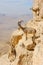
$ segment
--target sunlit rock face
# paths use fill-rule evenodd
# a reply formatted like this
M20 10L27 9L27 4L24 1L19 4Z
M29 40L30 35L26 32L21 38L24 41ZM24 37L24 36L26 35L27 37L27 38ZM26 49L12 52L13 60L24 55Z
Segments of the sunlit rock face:
M43 20L43 0L34 0L33 7L33 18L36 19L41 19L42 18Z
M22 38L23 34L23 31L21 30L17 30L12 34L11 39L11 44L15 47L19 42Z
M35 48L33 56L33 65L43 65L43 43L41 44L42 43L38 44Z
M9 58L12 61L13 56L14 57L14 55L13 52L11 52L11 50L13 51L14 48L16 52L16 57L19 57L22 54L28 53L26 52L26 49L28 51L27 47L30 44L34 43L32 42L32 37L34 35L30 34L28 35L28 39L26 40L26 36L25 33L22 30L17 30L12 34L12 36L11 36L11 42L10 43L11 43L11 50L10 50ZM18 32L18 33L17 32ZM17 34L16 33L17 33ZM31 51L30 52L31 52Z
M33 40L32 40L33 34L30 34L29 32L27 36L27 40L26 40L26 34L21 29L20 30L17 29L16 31L14 31L11 36L10 44L11 44L11 49L10 49L11 54L9 55L9 52L8 55L5 55L0 58L0 65L2 65L2 64L5 65L3 64L3 60L5 62L6 65L10 65L11 64L11 65L15 65L16 64L16 65L43 65L43 20L42 20L40 22L39 21L37 22L34 20L33 22L29 21L26 25L27 27L31 27L34 28L36 30L36 34L35 34L36 36L40 36L37 39L35 39L35 42L36 42L36 46L34 47L34 50L30 50L32 47L30 48L30 46L29 45L34 46L32 45L33 44ZM15 49L16 52L16 57L15 57L15 54L13 54L13 52L11 52L11 49L14 50L12 49L12 44L14 49ZM9 58L8 58L8 55L9 55ZM20 37L17 37L20 36ZM30 25L28 26L28 25ZM34 25L32 26L32 25ZM17 32L19 32L17 33ZM16 37L14 38L14 37ZM17 41L17 40L19 40ZM15 43L17 43L15 44ZM13 36L14 36L14 37ZM13 41L13 42L12 42ZM14 45L13 44L14 44ZM30 49L29 49L30 48ZM5 60L6 59L6 60ZM1 62L2 61L2 62Z
M26 63L30 63L30 65L32 64L31 61L28 61L28 62L24 58L25 58L25 54L27 54L28 51L29 53L32 52L31 54L32 54L33 57L33 51L31 49L33 49L34 48L34 45L33 45L33 40L32 40L33 34L32 33L31 34L29 33L27 34L27 40L26 40L26 34L21 29L20 30L17 30L12 34L12 36L11 36L11 46L13 46L11 47L12 50L13 50L12 47L15 49L16 52L16 56L14 60L11 59L13 58L13 52L10 53L12 54L11 56L9 55L9 57L11 61L13 61L16 60L17 57L19 59L18 63L20 65L21 63L23 63L23 65L25 64L24 60L26 61ZM36 33L37 33L37 30L39 30L40 28L38 29L36 27L40 27L40 25L36 25L32 27L32 25L29 26L32 27L33 29L36 28L37 30L36 30ZM38 44L40 41L39 39L40 38L40 34L42 34L40 33L40 34L38 33L39 34L39 37L37 39L35 39L36 44ZM21 59L21 62L19 58L19 56L23 55L24 57ZM32 61L32 57L30 57L30 54L28 59L31 58ZM33 22L33 25L34 25L34 22ZM29 24L27 25L27 28ZM30 24L32 24L31 22ZM36 36L38 36L35 34ZM18 36L20 36L19 38ZM37 26L35 27L35 26ZM15 36L13 37L13 36ZM17 41L17 40L19 40ZM12 42L12 41L14 41ZM23 61L22 60L23 59ZM37 24L37 23L36 23ZM40 32L40 31L39 31ZM18 32L18 33L17 32ZM17 34L16 34L17 33ZM12 57L12 58L11 57ZM28 65L28 64L27 65Z
M20 29L17 30L16 31L14 31L14 33L12 34L12 36L11 36L11 46L13 46L11 47L12 50L12 47L15 49L16 52L16 57L15 57L15 60L17 60L16 58L18 58L19 59L17 65L42 65L43 64L42 57L43 57L43 51L40 50L43 50L43 13L42 12L43 12L43 1L42 0L34 0L33 9L32 10L33 10L33 14L34 16L33 16L33 19L31 20L25 24L25 27L24 28L22 26L20 26ZM32 33L33 32L33 28L36 32ZM27 53L31 53L31 54L27 54ZM31 31L31 33L29 33ZM30 55L32 55L32 57ZM31 58L31 60L29 58ZM42 44L42 47L41 47ZM10 52L13 53L13 52ZM31 28L29 29L29 28ZM30 30L30 29L32 29ZM19 32L17 33L17 32ZM42 54L42 56L41 55ZM9 56L9 57L11 57ZM36 57L36 56L38 56ZM32 60L32 62L31 61ZM26 38L27 37L27 38ZM32 52L32 53L31 52ZM38 53L38 54L37 53ZM29 57L28 56L29 56ZM39 59L38 58L39 58ZM12 60L12 59L11 59ZM38 61L39 60L39 61ZM28 62L27 62L28 61Z

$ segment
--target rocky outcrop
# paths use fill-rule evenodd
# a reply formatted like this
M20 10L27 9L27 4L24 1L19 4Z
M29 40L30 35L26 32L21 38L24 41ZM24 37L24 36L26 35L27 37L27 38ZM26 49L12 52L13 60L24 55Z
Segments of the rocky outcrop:
M21 65L24 65L22 64L23 62L25 63L24 61L22 61L25 56L24 54L22 55L21 52L24 53L24 52L22 52L22 49L21 52L20 51L18 52L18 48L19 48L18 46L20 45L20 49L21 47L24 47L22 48L23 49L24 48L24 51L25 49L30 52L33 52L33 56L32 57L36 57L34 56L35 53L34 52L35 52L35 47L37 47L37 45L39 45L39 43L42 44L42 37L41 36L43 36L43 15L42 15L42 11L43 11L42 4L43 4L43 1L41 0L39 1L39 0L34 0L34 4L33 4L33 7L32 10L33 10L34 16L33 17L36 17L29 21L24 27L21 24L22 21L20 21L18 22L18 26L19 26L19 32L18 33L20 32L20 29L23 32L20 39L18 39L19 37L17 38L14 36L15 37L15 39L13 38L12 39L14 39L13 41L15 41L13 42L14 44L13 46L14 46L15 49L18 56L19 57L19 55L20 55L20 58L19 58L20 59L18 64L20 65L21 64ZM33 61L34 64L34 58L33 58L32 62ZM17 42L17 39L18 39L19 42ZM16 46L15 43L18 45ZM13 44L11 43L11 45ZM15 35L15 33L14 34ZM40 3L41 3L41 4ZM20 34L19 34L20 35ZM18 36L18 35L17 35ZM12 36L13 37L13 36ZM24 38L25 37L25 38ZM16 39L16 40L15 39ZM16 42L15 42L16 41ZM17 42L17 43L16 42ZM15 45L15 46L14 45ZM16 49L17 48L17 49ZM11 52L12 53L12 52ZM18 52L18 53L17 52ZM20 53L20 54L19 53ZM17 56L16 57L17 57ZM22 58L21 58L22 57ZM21 59L20 58L21 58ZM29 58L28 58L29 59ZM31 59L32 59L32 58ZM37 61L37 60L36 60ZM28 62L29 62L29 61ZM30 62L31 63L31 62ZM35 64L36 64L36 63ZM27 64L28 65L28 64ZM30 65L30 64L29 65Z
M43 65L43 43L39 43L41 44L38 44L35 48L33 55L33 64L31 65Z

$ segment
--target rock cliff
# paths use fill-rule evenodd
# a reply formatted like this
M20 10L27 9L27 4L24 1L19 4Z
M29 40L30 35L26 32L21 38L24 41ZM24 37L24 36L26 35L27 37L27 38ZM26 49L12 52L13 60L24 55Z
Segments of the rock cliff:
M18 29L13 32L11 36L10 43L10 47L11 47L8 54L4 55L0 58L0 65L43 65L43 12L42 14L43 10L43 0L34 0L34 2L32 10L34 14L32 15L34 15L32 20L28 21L23 27L22 24L21 26L22 20L18 21L18 27L19 25Z

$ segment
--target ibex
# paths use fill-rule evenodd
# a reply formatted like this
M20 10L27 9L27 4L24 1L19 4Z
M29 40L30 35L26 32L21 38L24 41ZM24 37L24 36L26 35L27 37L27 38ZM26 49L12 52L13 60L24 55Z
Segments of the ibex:
M36 35L35 37L36 31L34 28L30 27L23 27L21 24L22 20L18 22L18 25L23 31L26 35L26 41L27 39L27 34L33 34L33 35L32 39L33 43L34 44L28 45L27 49L30 50L34 50L34 48L36 45L35 39L36 39L40 36L36 37Z

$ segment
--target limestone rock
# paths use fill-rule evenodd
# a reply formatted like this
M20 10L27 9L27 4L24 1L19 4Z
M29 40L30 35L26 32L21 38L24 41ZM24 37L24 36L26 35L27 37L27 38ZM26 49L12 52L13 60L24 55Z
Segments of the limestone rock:
M43 44L38 44L35 48L33 55L33 65L43 65Z

